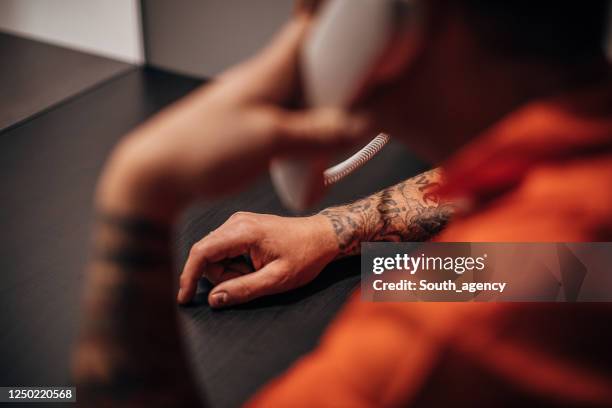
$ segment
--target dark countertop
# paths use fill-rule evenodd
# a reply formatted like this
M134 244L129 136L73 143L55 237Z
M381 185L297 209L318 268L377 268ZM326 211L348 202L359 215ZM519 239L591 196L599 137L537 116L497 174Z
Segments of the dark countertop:
M0 32L0 57L2 61L0 65L0 131L18 123L97 84L132 68L129 64L98 56L51 45Z
M87 257L92 194L98 174L109 151L122 135L154 113L199 85L201 81L151 69L131 68L125 72L37 114L29 119L0 132L0 190L1 194L0 277L0 385L69 385L69 354L78 325L83 270ZM204 302L178 309L196 373L212 407L236 407L263 384L282 372L294 361L315 346L322 332L358 282L359 265L357 259L348 259L329 266L315 282L297 291L261 300L233 310L212 311ZM205 203L189 211L178 231L177 252L179 266L191 245L237 210L284 214L266 176L248 191L213 203ZM364 169L334 188L324 204L344 202L374 191L417 173L425 167L405 153L402 147L392 143Z

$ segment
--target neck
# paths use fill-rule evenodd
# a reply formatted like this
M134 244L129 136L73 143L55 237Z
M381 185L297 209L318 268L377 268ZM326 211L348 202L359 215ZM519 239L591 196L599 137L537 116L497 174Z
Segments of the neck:
M463 25L448 23L430 36L429 46L424 49L414 69L413 81L410 85L413 92L411 100L416 102L409 107L415 115L411 119L420 129L415 130L436 142L426 154L435 161L442 161L508 114L523 105L580 87L584 82L592 82L603 76L599 74L608 71L608 65L603 55L587 63L582 62L573 66L497 55L482 47Z
M561 66L534 63L522 64L496 60L473 67L472 81L466 81L456 88L460 91L456 104L460 120L451 127L442 125L438 131L447 135L452 134L453 138L445 152L441 152L441 158L445 158L493 125L511 112L529 103L551 97L580 88L603 79L610 68L603 57L590 64L575 66Z

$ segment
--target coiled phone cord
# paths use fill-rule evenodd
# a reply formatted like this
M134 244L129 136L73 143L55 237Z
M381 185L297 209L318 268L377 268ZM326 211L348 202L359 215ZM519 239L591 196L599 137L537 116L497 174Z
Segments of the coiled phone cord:
M360 150L350 157L342 162L324 171L324 185L327 186L333 185L352 173L364 165L383 149L383 147L390 141L390 136L384 133L381 133Z

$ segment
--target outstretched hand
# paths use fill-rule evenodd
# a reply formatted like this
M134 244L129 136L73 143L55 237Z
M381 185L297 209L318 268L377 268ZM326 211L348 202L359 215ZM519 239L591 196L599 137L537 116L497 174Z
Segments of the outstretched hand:
M204 276L215 286L209 295L209 304L213 307L223 307L243 303L262 296L284 292L304 285L314 279L328 263L332 261L338 253L338 242L328 218L318 215L309 217L291 218L268 215L239 212L230 217L223 225L195 244L192 248L180 279L180 289L177 300L181 303L189 302L195 293L199 279ZM237 256L249 254L255 269L253 273L244 263L233 261Z

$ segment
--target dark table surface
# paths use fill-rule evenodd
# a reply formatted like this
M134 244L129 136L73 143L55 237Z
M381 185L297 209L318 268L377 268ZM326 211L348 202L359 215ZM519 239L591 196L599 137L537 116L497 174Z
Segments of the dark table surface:
M109 151L122 135L154 113L199 85L201 81L147 68L132 68L127 71L38 114L0 133L0 228L0 386L25 385L69 385L69 354L78 327L80 293L87 256L92 194L98 174ZM195 372L212 407L236 407L263 384L281 373L299 357L315 347L321 334L358 282L359 265L356 258L332 263L313 284L293 292L264 299L242 307L223 311L213 311L206 305L204 293L195 305L178 309ZM200 205L188 211L177 235L177 269L181 265L190 246L237 210L285 214L267 178L263 177L249 190L225 199ZM367 166L334 188L322 205L348 201L404 179L423 169L423 165L407 154L401 146L393 143Z
M130 64L106 58L23 38L0 32L0 130L13 126L95 85L132 68Z

